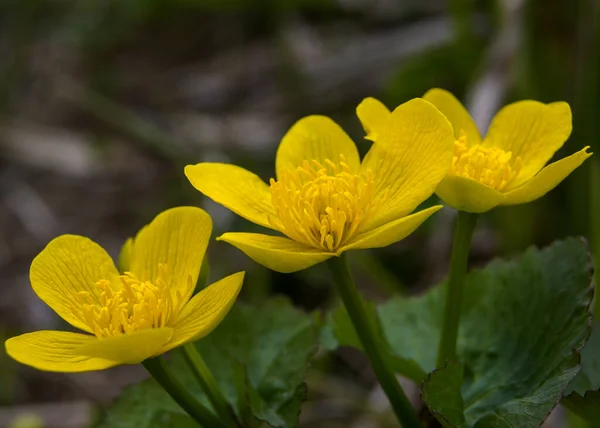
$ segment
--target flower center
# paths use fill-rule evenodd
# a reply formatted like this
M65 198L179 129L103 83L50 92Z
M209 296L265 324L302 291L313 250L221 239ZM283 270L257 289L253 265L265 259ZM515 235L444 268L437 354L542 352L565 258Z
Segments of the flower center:
M286 171L278 181L271 179L270 186L272 201L277 217L269 218L270 224L294 240L312 247L332 252L349 240L356 232L361 222L380 205L380 198L374 198L375 188L371 171L367 170L364 174L358 175L352 173L343 156L341 154L339 162L335 163L327 159L324 166L316 160L306 161L295 170Z
M513 159L512 152L493 147L486 147L480 144L476 144L469 147L466 134L462 130L459 139L455 141L453 162L449 172L450 174L472 179L494 189L501 191L505 189L520 171L522 162L520 156Z
M180 292L173 296L168 285L169 274L166 265L159 263L158 276L154 283L139 280L134 274L128 272L118 277L122 286L118 290L109 280L103 279L98 281L95 285L100 291L98 300L88 292L82 291L78 292L79 305L73 308L73 312L90 327L94 334L99 338L115 336L145 329L168 326L181 307L183 298Z

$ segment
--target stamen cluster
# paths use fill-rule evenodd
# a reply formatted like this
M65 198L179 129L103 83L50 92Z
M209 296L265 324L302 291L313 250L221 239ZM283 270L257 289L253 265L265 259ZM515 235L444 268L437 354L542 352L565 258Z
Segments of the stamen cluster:
M134 274L127 272L119 277L120 284L116 285L105 279L99 281L94 285L101 290L97 299L88 292L82 290L78 294L80 304L72 309L75 315L88 325L95 335L99 338L121 335L144 329L157 328L168 326L183 304L183 298L180 292L173 295L168 285L169 274L166 265L160 263L157 277L154 283L139 280Z
M495 147L486 147L480 144L475 144L469 147L466 135L462 132L460 138L455 142L453 162L449 173L454 175L472 179L499 191L504 190L516 176L521 169L521 157L512 158L512 152L508 152Z
M315 160L305 161L295 170L286 171L278 181L271 179L270 186L272 201L277 216L269 219L273 227L281 231L294 240L312 247L332 252L349 240L356 232L361 224L380 204L375 196L375 189L372 172L368 170L362 175L352 174L342 154L337 164L326 158L324 165Z

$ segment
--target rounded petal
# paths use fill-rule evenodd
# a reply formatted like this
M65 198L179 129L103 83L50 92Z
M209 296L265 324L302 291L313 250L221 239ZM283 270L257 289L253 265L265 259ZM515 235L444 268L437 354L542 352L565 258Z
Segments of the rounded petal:
M106 369L121 364L134 364L156 355L165 342L169 340L173 332L170 327L160 329L149 329L125 335L103 339L90 335L59 331L40 331L21 335L7 340L5 344L7 353L14 359L22 363L44 371L65 372L81 372Z
M370 169L376 188L375 195L388 195L375 215L361 226L361 231L367 231L399 218L407 215L432 194L451 166L455 138L450 123L432 104L421 99L414 99L399 106L391 114L385 129L378 141L374 143L363 162L362 169L366 175Z
M326 260L335 254L304 246L287 238L282 237L251 233L225 233L216 240L228 242L242 251L256 262L263 265L272 270L283 273L289 273L305 269Z
M224 206L247 220L265 227L272 228L268 219L269 215L275 215L271 200L271 194L268 185L257 175L245 169L231 164L211 163L202 163L195 165L189 165L185 167L185 175L196 189L217 203Z
M106 369L121 364L117 361L84 355L79 352L80 347L99 340L94 336L77 333L58 331L38 331L25 334L8 339L5 344L7 354L17 361L43 371L64 372L80 372Z
M118 364L137 364L149 358L162 354L162 347L170 340L174 333L174 328L162 327L164 328L151 328L137 331L117 336L98 339L84 343L77 351L83 355L93 358L99 358L118 362Z
M376 141L381 134L391 113L386 106L375 98L367 97L359 105L356 110L357 115L366 133L365 139Z
M111 258L102 247L86 237L74 235L62 235L52 240L39 255L34 258L30 270L30 280L34 292L61 317L75 327L85 331L91 332L87 324L75 316L72 309L79 305L78 292L85 291L97 299L100 290L95 285L100 279L115 280L119 274Z
M179 315L174 326L175 332L171 339L163 348L163 352L192 341L200 339L211 333L224 318L234 304L241 289L245 273L243 272L238 272L214 283L203 289L188 302Z
M447 91L439 88L435 88L428 91L423 98L431 103L446 116L453 126L455 138L460 138L462 129L467 136L469 145L481 143L481 136L477 127L471 116L463 105L454 95Z
M294 170L305 161L315 160L323 164L326 159L335 162L339 161L341 154L345 157L346 162L352 171L358 171L360 163L359 155L355 144L339 125L329 118L324 116L313 115L298 120L284 136L278 148L275 163L277 177L281 177L283 172L287 170Z
M499 111L493 119L484 143L512 153L514 159L521 157L522 168L516 178L512 181L508 190L518 187L539 172L568 138L572 129L572 117L569 105L564 102L558 102L547 104L528 100L514 103L506 106Z
M118 267L120 272L122 273L130 271L132 253L133 249L134 238L130 237L126 241L122 247L121 250L118 261Z
M436 190L436 194L448 205L458 210L473 213L481 213L489 210L502 203L504 195L496 190L469 178L449 175L441 182Z
M545 167L536 175L519 187L506 193L503 201L500 205L511 205L527 203L541 197L554 188L566 178L569 174L583 163L593 153L586 153L589 146L572 155L555 162Z
M372 248L378 248L385 247L401 240L409 235L434 213L442 208L442 205L437 205L391 222L370 231L360 234L349 243L343 247L338 251L338 255L345 251L350 250Z
M212 230L212 221L209 215L200 208L192 207L177 207L162 212L148 225L141 230L135 238L131 258L130 271L139 278L154 281L157 277L159 264L165 264L169 273L170 285L172 293L181 292L185 300L189 299L196 283Z

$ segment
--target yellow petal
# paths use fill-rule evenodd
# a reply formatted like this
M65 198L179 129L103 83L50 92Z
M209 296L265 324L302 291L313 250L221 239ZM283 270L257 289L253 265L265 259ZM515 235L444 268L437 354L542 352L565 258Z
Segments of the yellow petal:
M157 277L159 264L166 264L170 279L169 285L173 293L181 292L185 301L191 296L197 280L212 229L212 221L209 215L200 208L192 207L177 207L165 211L160 214L148 225L139 232L134 241L130 270L139 278L147 279L153 282Z
M21 335L7 340L5 346L8 354L19 362L44 371L65 372L78 372L100 370L123 364L134 364L156 355L164 343L171 337L173 329L169 328L143 330L130 334L104 339L99 339L94 336L76 333L59 331L40 331Z
M352 171L358 171L360 163L358 151L354 143L341 127L328 117L313 115L298 120L290 129L283 138L278 148L275 161L277 177L281 177L284 170L294 170L305 161L315 160L322 163L327 159L335 162L339 161L341 154L345 157L346 162Z
M73 314L72 309L80 304L78 297L78 292L85 291L95 298L99 297L99 290L95 285L101 278L111 281L117 278L118 272L111 258L102 247L85 237L74 235L62 235L52 240L39 255L34 258L30 270L30 279L32 287L36 294L61 317L75 327L85 331L91 332L88 326Z
M265 266L270 269L278 272L287 273L298 271L309 267L326 260L334 255L334 253L323 252L317 249L307 247L289 239L282 237L251 233L226 233L216 239L230 243L242 251L256 262Z
M7 354L20 363L31 366L39 370L59 372L79 372L106 369L121 364L117 361L83 355L78 350L85 345L99 340L94 336L70 332L56 331L38 331L17 336L7 340L5 344Z
M558 185L561 182L574 170L582 164L593 153L587 153L588 146L572 155L555 162L545 167L536 175L519 187L509 192L505 193L505 199L501 205L510 205L526 203L532 201L541 197Z
M134 239L130 237L126 241L122 247L121 250L118 261L118 267L120 272L122 273L130 271L131 261L131 257L133 250L133 245Z
M421 99L414 99L399 106L392 113L380 138L373 145L362 164L363 174L371 169L376 188L376 196L388 195L376 214L361 226L361 231L367 231L404 216L410 213L433 193L439 183L446 174L451 164L453 155L454 136L452 128L447 119L430 103Z
M356 110L357 115L366 133L365 139L376 141L381 134L391 113L386 106L375 98L367 97L359 105Z
M162 327L164 328L152 328L141 330L126 334L89 341L76 350L83 355L93 358L115 361L121 364L137 364L149 358L162 354L162 347L170 340L174 333L174 328Z
M474 213L481 213L489 210L500 204L504 200L504 195L496 190L469 178L449 175L441 182L436 190L436 194L448 205L458 210Z
M522 168L516 178L511 182L507 191L519 186L540 171L569 137L572 129L572 120L570 106L564 102L558 102L547 104L528 100L510 104L499 111L492 121L484 144L497 147L503 150L512 152L513 159L521 157Z
M174 326L175 332L173 336L163 349L163 352L192 341L200 339L211 333L224 318L234 304L241 289L245 272L238 272L216 282L205 288L193 297L187 304L179 315Z
M467 136L469 145L477 144L481 142L481 137L477 127L467 110L462 104L454 95L447 91L439 88L435 88L428 91L423 98L431 103L443 113L452 124L454 131L455 138L460 138L462 129Z
M202 163L195 165L189 165L185 167L185 175L196 189L214 201L224 206L247 220L265 227L272 228L268 219L269 215L275 215L271 200L271 194L268 185L257 175L243 168L234 165L217 163Z
M417 228L428 218L434 213L442 208L442 205L437 205L424 210L419 211L413 214L388 223L382 226L359 235L346 245L339 250L338 254L348 250L385 247L403 239L413 232Z

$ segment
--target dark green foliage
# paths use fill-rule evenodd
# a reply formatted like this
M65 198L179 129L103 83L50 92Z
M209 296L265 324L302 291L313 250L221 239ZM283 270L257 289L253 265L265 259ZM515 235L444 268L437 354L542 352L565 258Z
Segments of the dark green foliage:
M274 299L259 307L237 304L217 329L207 337L197 342L198 347L226 397L236 410L241 419L257 424L263 421L274 427L292 427L297 425L301 404L306 398L306 387L303 382L309 359L315 349L317 331L312 317L296 310L285 299ZM179 415L184 413L153 380L147 380L126 390L109 410L102 427L119 428L154 428L186 426ZM171 367L180 380L208 407L208 402L197 386L183 359L176 352L171 362Z
M600 425L600 323L596 323L593 328L592 333L585 347L581 353L581 370L570 385L567 391L567 396L560 402L580 417L596 425Z
M465 286L465 300L459 340L459 357L464 366L463 380L459 383L458 370L453 364L434 373L423 385L423 396L432 410L453 426L499 426L515 427L538 426L560 400L566 388L580 369L577 351L583 347L589 333L590 269L586 244L576 239L569 239L540 251L531 248L518 260L510 262L498 261L492 263L485 269L469 273ZM425 363L423 370L432 369L437 341L435 326L439 327L443 292L443 286L412 302L412 312L402 310L407 301L392 301L380 309L380 316L392 348L401 356ZM453 389L439 380L445 378L452 379ZM463 417L457 409L457 403L464 402ZM420 350L425 354L421 357L415 354ZM422 334L410 334L408 329Z
M567 239L543 250L531 249L516 261L494 261L486 269L472 271L467 277L458 346L460 364L452 362L432 373L428 379L416 379L414 374L432 372L435 368L445 290L444 284L417 298L396 298L378 308L379 321L391 350L401 363L396 368L400 373L419 382L423 381L423 398L439 420L447 426L483 427L498 425L510 427L538 426L561 399L565 390L579 370L579 352L589 335L590 315L588 308L591 298L589 257L585 243L577 239ZM344 332L343 317L334 315L332 328L340 345L354 345Z

